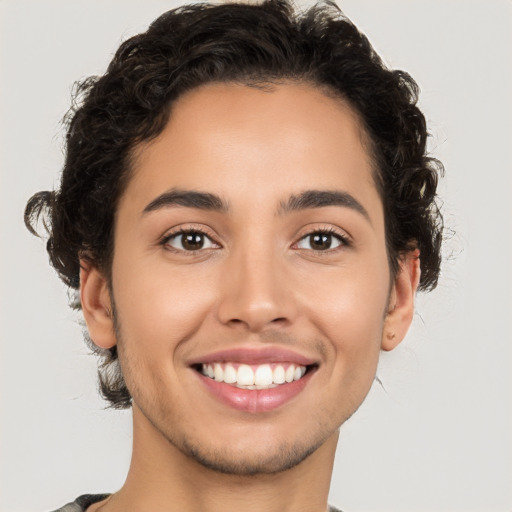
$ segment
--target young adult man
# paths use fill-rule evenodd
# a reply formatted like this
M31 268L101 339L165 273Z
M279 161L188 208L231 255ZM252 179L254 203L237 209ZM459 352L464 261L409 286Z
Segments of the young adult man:
M132 463L124 486L112 495L86 495L61 510L95 512L180 510L325 511L339 427L355 412L372 386L380 350L391 350L404 338L413 316L415 290L434 288L439 273L441 221L434 199L440 165L425 155L426 131L424 118L416 106L416 84L403 72L386 70L364 36L331 6L318 7L298 16L286 2L272 1L259 5L232 4L188 6L162 15L146 32L123 43L103 77L82 83L82 103L70 118L65 166L59 191L37 193L27 204L26 220L30 228L43 211L50 217L49 257L65 283L78 291L91 342L101 357L100 382L103 395L115 407L133 407L134 433Z

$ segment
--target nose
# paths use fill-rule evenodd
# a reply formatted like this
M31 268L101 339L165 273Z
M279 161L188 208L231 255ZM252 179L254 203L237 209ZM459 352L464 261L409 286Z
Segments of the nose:
M253 251L247 250L231 257L225 261L224 275L220 287L220 298L218 306L218 317L220 322L231 327L243 329L252 332L261 332L268 328L288 325L292 323L297 313L297 306L294 302L292 288L287 277L288 273L283 262L278 261L271 251Z

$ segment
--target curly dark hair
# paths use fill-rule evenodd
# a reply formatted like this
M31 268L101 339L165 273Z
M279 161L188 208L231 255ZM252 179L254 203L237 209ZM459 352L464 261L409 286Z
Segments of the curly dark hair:
M428 135L424 116L417 106L418 86L406 72L387 69L364 35L329 0L297 13L287 0L268 0L258 5L228 3L219 5L201 4L183 6L165 13L153 22L147 31L129 39L120 46L104 75L91 77L77 84L74 104L67 116L66 158L59 190L38 192L27 203L24 222L35 235L37 220L42 214L48 237L47 248L51 263L67 286L79 290L80 258L85 258L110 278L113 249L114 215L120 197L130 178L132 156L137 145L159 135L167 123L173 102L185 92L210 82L231 82L253 86L290 81L305 82L344 99L358 113L368 136L376 169L376 181L384 206L388 256L392 275L396 275L402 254L416 247L420 250L421 280L418 289L429 290L435 287L439 276L442 217L436 202L437 181L443 170L441 163L427 155L426 144ZM123 379L116 348L104 350L91 345L103 358L99 368L100 391L113 408L130 407L131 397Z

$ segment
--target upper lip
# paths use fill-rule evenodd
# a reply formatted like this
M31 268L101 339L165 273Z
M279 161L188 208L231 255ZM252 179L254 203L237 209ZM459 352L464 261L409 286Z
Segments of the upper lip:
M262 348L235 348L222 350L192 359L189 363L190 366L201 364L209 364L217 362L232 362L258 365L256 364L287 362L296 364L302 366L307 366L317 364L317 361L309 357L297 353L288 349L277 347L266 347Z

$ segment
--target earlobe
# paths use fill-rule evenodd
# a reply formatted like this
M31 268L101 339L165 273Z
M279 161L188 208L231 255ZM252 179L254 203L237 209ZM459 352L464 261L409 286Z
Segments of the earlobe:
M419 249L407 253L400 261L400 268L391 292L389 302L389 308L386 316L383 333L381 347L384 351L389 351L393 349L404 339L412 321L414 313L414 302L415 296L419 283L421 273L420 266Z
M85 321L89 332L90 337L94 344L101 348L112 348L116 343L115 332L112 311L112 306L108 284L107 280L99 270L86 261L81 260L80 281L80 298Z

